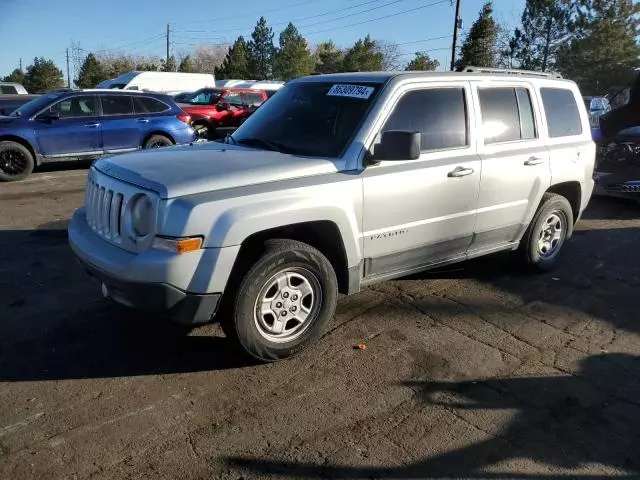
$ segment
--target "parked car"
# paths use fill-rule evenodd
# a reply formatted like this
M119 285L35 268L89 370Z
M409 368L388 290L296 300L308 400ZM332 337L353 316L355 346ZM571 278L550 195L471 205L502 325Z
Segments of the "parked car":
M170 72L144 71L145 72L133 71L122 74L115 79L107 80L99 83L95 88L104 89L111 89L134 90L164 93L174 92L194 91L201 88L210 87L215 87L215 79L213 74Z
M20 83L10 82L0 82L0 95L28 95L27 91Z
M0 95L0 116L4 115L8 115L15 110L26 103L34 99L39 97L39 95L35 95L29 94L25 95L21 94L9 94L5 95Z
M265 101L269 98L264 90L228 88L230 89L202 89L195 92L179 106L192 117L193 126L200 137L210 139L214 138L216 129L236 128L247 118Z
M69 227L69 244L88 272L101 282L103 294L119 303L154 310L191 325L219 318L228 339L260 361L272 361L300 353L322 335L335 311L338 292L352 294L373 283L500 251L517 251L524 264L537 271L553 269L592 193L595 144L591 138L587 113L576 83L547 74L472 68L461 72L351 73L300 78L290 82L224 141L164 150L141 161L141 153L100 159L89 171L85 206L75 212Z
M598 125L598 121L600 116L610 111L611 107L609 101L604 97L584 96L583 99L589 115L590 120L590 124L592 128L596 128Z
M180 92L172 94L171 95L175 103L182 103L189 99L193 94L195 92L191 91L189 92Z
M76 92L65 92L45 94L23 105L8 116L0 117L0 181L12 181L22 179L29 175L35 166L45 162L73 159L94 158L103 155L193 142L197 137L190 125L190 117L166 95L114 91L84 90Z

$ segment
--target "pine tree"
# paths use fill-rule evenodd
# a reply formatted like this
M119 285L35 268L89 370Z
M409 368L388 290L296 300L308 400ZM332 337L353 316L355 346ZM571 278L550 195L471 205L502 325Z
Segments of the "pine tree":
M5 82L11 82L23 84L24 82L25 77L25 73L19 68L15 68L12 73L4 77L3 80Z
M384 58L383 53L379 51L374 40L368 35L363 39L359 39L352 48L348 50L345 56L343 64L343 71L349 72L370 71L380 71L384 69Z
M191 60L191 56L190 55L186 55L181 61L179 65L178 70L179 72L190 73L194 73L194 66Z
M440 65L439 61L435 59L431 59L428 54L421 52L415 52L415 58L409 62L405 70L410 71L433 71L437 69Z
M32 65L28 65L23 85L31 93L42 93L62 87L65 85L63 74L61 70L56 66L52 60L47 60L42 57L35 57Z
M458 67L469 65L480 67L496 67L496 43L498 30L498 26L493 17L493 6L491 1L484 4L477 20L472 25L466 37L461 49L461 54L457 64Z
M168 72L174 72L178 69L177 68L175 57L172 55L167 59L169 60L162 60L161 63L161 71Z
M556 57L559 49L569 36L569 28L571 13L569 0L527 0L522 16L522 27L516 30L513 37L515 56L521 68L528 70L546 71L555 69Z
M215 69L215 77L221 79L249 79L250 75L249 68L249 63L247 45L243 36L240 36L229 49L221 65Z
M274 57L273 72L273 76L281 80L287 81L297 77L309 75L313 70L313 60L306 41L293 24L289 23L287 27L281 32L279 39L279 48Z
M76 86L80 88L95 88L98 83L109 78L108 77L104 68L91 52L86 57L80 69L78 77L75 81Z
M640 4L631 0L579 0L573 22L574 38L559 50L557 62L558 69L565 76L577 82L585 94L601 94L624 87L633 77L633 68L640 66L640 45L638 45Z
M276 50L273 43L274 34L272 29L268 27L265 18L261 17L258 21L252 35L252 39L247 45L249 64L249 75L252 79L263 80L271 79L273 66L273 58Z
M336 47L336 45L331 41L318 44L314 53L316 65L315 66L315 73L324 74L336 73L342 71L344 57L344 53Z

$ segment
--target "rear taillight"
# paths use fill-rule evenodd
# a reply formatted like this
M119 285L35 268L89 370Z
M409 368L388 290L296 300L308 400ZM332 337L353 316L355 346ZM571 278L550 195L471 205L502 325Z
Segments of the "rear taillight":
M190 116L184 112L177 115L177 118L183 122L190 125L192 120Z

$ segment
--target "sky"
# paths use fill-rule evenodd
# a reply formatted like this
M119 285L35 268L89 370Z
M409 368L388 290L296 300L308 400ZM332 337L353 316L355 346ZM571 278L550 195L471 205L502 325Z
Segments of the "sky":
M286 0L227 2L208 0L185 2L164 0L0 0L0 77L8 74L22 62L24 69L37 56L52 59L66 75L65 49L75 42L88 52L102 50L164 57L166 53L166 28L169 23L171 54L187 53L199 44L230 43L239 35L250 36L259 16L263 14L274 31L276 44L280 30L291 20L312 45L330 39L340 46L349 47L358 39L370 34L372 38L397 43L403 55L402 62L408 62L416 51L425 51L441 63L440 69L449 68L455 0ZM494 0L494 17L512 27L519 21L525 0ZM475 20L485 0L461 0L461 15L464 23L463 35Z

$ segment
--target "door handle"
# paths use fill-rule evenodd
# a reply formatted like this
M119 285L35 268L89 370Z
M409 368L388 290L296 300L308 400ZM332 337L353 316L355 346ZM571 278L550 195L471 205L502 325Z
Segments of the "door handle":
M545 161L544 160L543 158L535 157L531 157L523 163L526 166L533 166L541 164Z
M474 173L474 170L471 168L467 168L460 166L458 166L452 171L448 173L448 177L453 178L462 177L470 175Z
M149 120L144 118L140 118L136 120L138 121L136 122L141 123L149 123Z
M89 124L84 124L85 127L90 128L96 128L100 126L100 123L87 123Z

